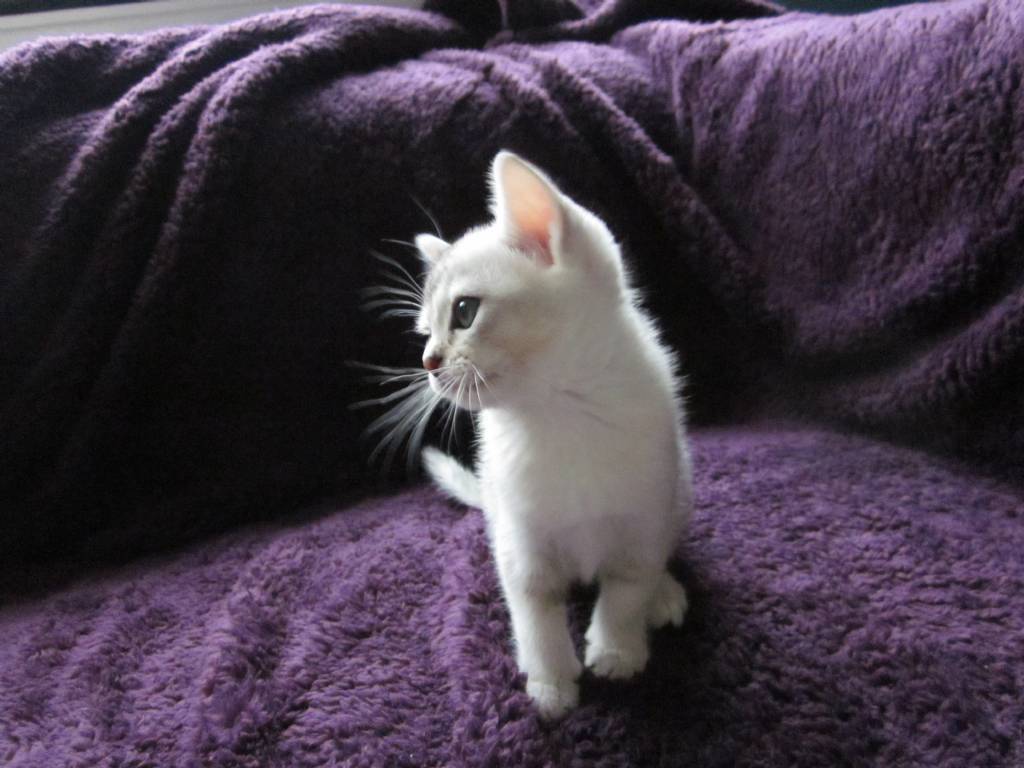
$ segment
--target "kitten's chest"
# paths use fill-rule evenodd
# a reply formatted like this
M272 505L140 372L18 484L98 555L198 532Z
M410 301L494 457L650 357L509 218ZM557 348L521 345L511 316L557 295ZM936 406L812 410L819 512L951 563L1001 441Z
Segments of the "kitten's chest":
M636 452L645 450L644 441L631 433L610 429L607 424L578 417L573 419L554 417L548 421L523 425L514 421L481 420L481 456L485 472L495 481L516 483L523 494L544 493L548 498L558 497L563 503L588 502L601 497L621 482L621 471L633 463Z
M481 419L480 469L485 513L489 520L495 553L513 562L534 563L565 580L591 581L600 571L624 566L637 553L651 551L669 532L678 474L678 446L671 418L623 428L584 418L573 421L557 417L541 424L504 423L499 419Z
M654 430L647 428L625 429L612 427L598 420L578 418L574 420L558 419L539 425L504 424L500 422L482 422L481 470L485 493L490 492L494 506L512 510L516 515L534 520L539 527L569 528L598 521L608 521L634 511L638 507L658 512L673 488L677 457L675 435L670 426Z

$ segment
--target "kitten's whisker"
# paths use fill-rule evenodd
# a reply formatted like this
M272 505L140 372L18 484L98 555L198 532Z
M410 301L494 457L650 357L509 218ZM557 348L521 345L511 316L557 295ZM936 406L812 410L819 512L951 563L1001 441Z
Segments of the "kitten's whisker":
M415 412L422 399L422 393L427 390L421 390L414 394L375 419L366 429L366 434L374 434L390 427L397 422L401 422L410 412Z
M383 432L374 450L370 455L371 461L385 448L398 433L402 432L405 422L422 408L424 400L424 394L420 392L410 400L402 403L402 407L397 407L390 410L386 418L382 417L379 421L375 421L366 431L368 435Z
M409 297L396 294L384 294L376 296L365 296L362 305L363 309L372 309L379 306L385 306L389 305L398 306L405 306L410 308L419 310L423 304Z
M392 280L395 287L405 288L410 290L422 297L423 293L422 289L418 283L413 280L404 269L402 273L387 270L383 270L382 275Z
M478 373L474 373L473 384L475 391L477 402L477 410L482 409L482 399L479 384L480 379ZM475 371L475 365L474 368Z
M464 396L468 398L469 394L469 385L470 381L469 377L464 374L460 382L457 401L461 401ZM458 433L453 427L454 438L456 446L459 446Z
M403 308L409 311L413 311L418 315L420 310L420 306L410 301L397 299L377 299L363 304L362 303L361 308L366 311L370 311L384 307L399 308Z
M384 466L385 472L389 470L395 456L406 436L410 430L435 401L430 390L426 389L420 389L415 398L411 398L395 408L387 415L391 417L386 423L398 422L381 438L378 444L370 455L371 464L386 450ZM383 424L376 427L375 432L387 424ZM402 413L393 416L398 410Z
M456 409L454 403L449 396L456 383L456 379L449 379L445 383L440 394L443 400L444 405L447 409L442 418L441 429L441 441L444 443L445 435L448 431Z
M368 406L381 405L405 398L413 394L426 385L424 381L416 380L396 391L385 396L360 401L350 404L348 408L355 409L360 409Z
M393 392L371 400L361 400L349 408L361 408L364 403L373 403L379 400L381 402L393 402L396 400L402 400L407 397L415 394L420 391L428 388L427 382L419 379L407 382L403 382L400 388ZM382 414L377 419L384 419L400 407L400 402L398 405Z
M451 400L445 400L444 404L446 409L443 419L441 431L441 443L446 445L446 452L450 452L450 424L453 423L456 407Z
M447 397L457 382L455 379L449 379L442 390L442 394L445 398L445 404L447 411L444 416L441 427L441 439L444 443L446 434L449 434L450 425L454 422L456 411L457 409L452 399ZM450 438L448 444L450 447Z
M438 379L442 385L446 386L454 382L453 370L451 364L447 365L444 365L436 369L432 372Z
M384 272L383 276L394 281L393 283L381 283L382 287L388 287L410 291L416 295L419 300L423 300L423 294L418 285L409 282L399 275L389 272Z
M420 284L403 268L401 272L397 272L386 270L382 273L387 277L394 281L397 286L407 288L422 297L423 293L423 289Z
M437 237L443 240L444 237L436 219L430 211L414 196L410 194L412 200L428 218L433 226Z
M487 384L486 377L474 363L470 362L469 363L475 373L485 385Z
M370 249L369 251L373 257L382 262L405 272L403 265L395 258L387 255L375 249ZM396 239L382 238L380 242L389 242L416 248L415 243Z
M371 250L371 254L380 261L398 270L405 279L402 281L407 283L410 287L414 287L422 296L423 289L420 285L420 281L415 278L399 261L377 251ZM416 248L415 244L406 241L392 240L393 242L411 247Z
M412 291L407 288L392 286L381 285L379 286L371 286L364 288L360 291L361 295L365 297L371 297L384 295L404 298L418 303L421 297L419 293Z
M431 396L428 407L423 410L421 415L418 419L416 426L411 433L409 438L407 460L407 473L412 474L416 463L419 459L423 438L433 412L441 398L437 393L430 392Z
M455 397L453 399L452 417L449 430L447 444L447 452L451 454L451 445L454 437L456 446L458 446L457 429L458 418L461 410L459 404L462 399L464 387L466 383L466 376L463 374L458 380L458 384Z
M413 430L423 417L423 415L429 413L433 399L425 396L422 400L422 407L408 416L396 429L395 437L391 442L385 458L384 468L386 472L390 470L396 456L402 445L411 435Z
M470 364L476 376L478 376L481 383L483 383L485 389L489 394L493 394L490 388L486 378L476 365L470 362Z
M425 380L429 373L424 370L418 372L405 374L393 375L377 375L365 377L367 381L375 382L381 385L412 379L421 379Z
M424 373L423 369L417 366L406 366L400 367L390 366L386 366L358 361L346 361L344 365L384 373L391 374Z
M398 308L384 311L380 316L381 318L402 317L408 317L415 318L419 316L420 312L417 310Z

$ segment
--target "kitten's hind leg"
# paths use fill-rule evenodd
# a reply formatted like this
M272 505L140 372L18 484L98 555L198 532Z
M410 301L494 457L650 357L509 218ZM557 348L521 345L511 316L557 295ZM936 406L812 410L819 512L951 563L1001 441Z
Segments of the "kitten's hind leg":
M644 573L622 577L609 576L601 578L599 596L586 637L585 663L596 675L613 679L626 679L642 671L646 665L649 655L647 636L649 606L660 584L660 573Z
M678 627L682 625L688 606L688 602L685 589L671 574L666 571L661 576L648 609L647 621L649 626L655 629L668 625Z

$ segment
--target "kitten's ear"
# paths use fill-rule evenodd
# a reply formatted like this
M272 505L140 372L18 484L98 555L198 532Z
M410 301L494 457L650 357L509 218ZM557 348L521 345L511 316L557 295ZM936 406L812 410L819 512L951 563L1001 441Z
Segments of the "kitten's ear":
M493 161L491 177L494 216L500 228L518 246L535 255L542 266L549 267L553 265L564 227L565 213L560 194L552 182L539 170L511 152L501 150Z
M437 263L450 246L447 242L431 234L421 234L416 236L414 242L425 264L430 267Z

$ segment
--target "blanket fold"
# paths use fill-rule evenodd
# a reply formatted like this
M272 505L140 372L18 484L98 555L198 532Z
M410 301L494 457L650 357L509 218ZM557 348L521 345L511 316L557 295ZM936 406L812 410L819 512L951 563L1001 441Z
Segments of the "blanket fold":
M425 0L422 8L448 16L484 39L506 42L513 38L521 40L604 38L625 27L645 21L674 18L678 19L712 21L772 16L782 12L782 7L767 0L700 0L683 3L670 0L490 0L481 3L469 0Z
M786 14L754 0L707 2L686 10L661 2L505 2L482 21L469 4L436 0L432 12L315 5L214 28L170 30L140 36L54 39L0 53L0 282L0 531L5 560L66 552L129 553L187 538L324 493L366 486L368 446L357 439L372 415L346 407L370 391L346 361L415 365L419 350L397 323L379 322L359 309L359 290L381 279L369 251L382 248L413 269L416 256L384 242L431 228L421 202L451 235L486 217L485 168L498 148L512 148L547 169L569 194L602 216L621 240L648 303L682 358L694 422L725 422L768 412L842 426L949 453L1018 480L1024 461L1024 414L1019 385L1024 367L1024 183L1023 8L1011 0L957 0L850 17Z

